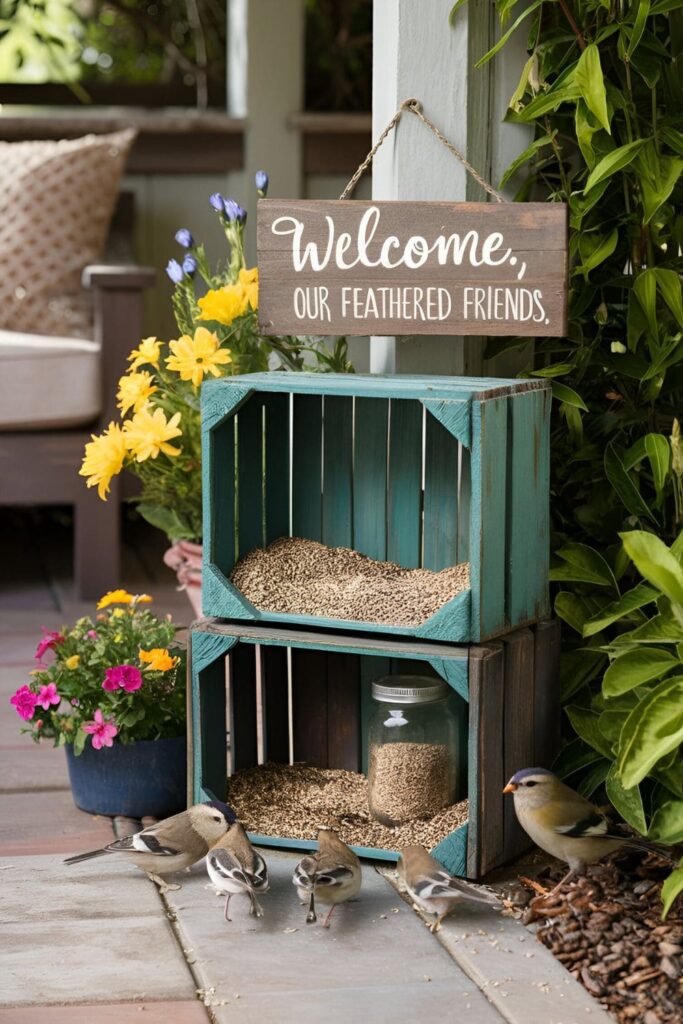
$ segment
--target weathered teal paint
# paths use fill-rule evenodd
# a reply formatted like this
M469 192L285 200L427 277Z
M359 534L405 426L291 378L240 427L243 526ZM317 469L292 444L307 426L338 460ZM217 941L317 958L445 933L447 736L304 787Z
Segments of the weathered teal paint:
M209 799L224 799L226 795L204 796L207 781L209 777L215 778L219 774L221 766L215 763L215 750L212 764L207 757L206 730L211 716L202 700L209 679L203 679L204 672L212 678L213 689L219 688L223 677L222 660L237 643L239 638L223 635L211 634L200 630L191 630L189 654L189 677L192 689L190 705L192 718L188 725L188 739L192 755L192 788L194 803ZM222 767L226 778L223 791L227 785L225 750L223 746Z
M353 399L349 396L330 395L324 397L323 408L323 493L322 542L331 546L353 547L352 511L353 507Z
M353 547L373 559L387 560L387 458L389 403L387 399L367 398L356 398L355 403L353 497Z
M451 874L463 877L467 875L468 824L465 823L434 847L431 853Z
M390 429L388 486L387 559L410 569L421 565L422 511L422 483L421 476L422 454L422 431L423 417L421 403L392 398L390 408ZM372 510L367 510L365 514L372 514Z
M426 422L423 538L423 551L422 564L424 568L438 571L457 564L457 534L459 507L458 498L458 480L459 444L453 435L432 415L427 415Z
M290 395L282 393L268 393L263 396L265 412L265 519L266 533L265 540L266 544L289 534L289 506L290 482L289 463L290 441Z
M549 389L546 381L270 373L215 380L204 384L205 560L207 571L203 610L209 614L287 624L421 637L454 643L485 640L548 613L548 483ZM465 561L470 563L470 591L461 593L418 627L388 626L342 619L260 612L227 583L235 561L235 534L239 554L287 534L351 548L410 567L442 568ZM239 459L236 473L231 431L236 420L239 432Z
M322 399L321 395L293 394L293 473L292 500L293 508L292 535L318 541L322 539L322 442L323 436Z

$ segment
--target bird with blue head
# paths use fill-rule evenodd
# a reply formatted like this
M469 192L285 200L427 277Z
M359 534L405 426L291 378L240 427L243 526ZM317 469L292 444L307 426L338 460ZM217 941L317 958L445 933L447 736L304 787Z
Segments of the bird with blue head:
M163 890L181 888L178 884L167 883L163 877L189 867L207 855L208 850L220 840L236 820L235 812L226 803L216 800L197 804L180 813L153 824L130 836L115 841L100 849L72 856L65 860L65 864L75 864L105 855L114 854L140 868Z

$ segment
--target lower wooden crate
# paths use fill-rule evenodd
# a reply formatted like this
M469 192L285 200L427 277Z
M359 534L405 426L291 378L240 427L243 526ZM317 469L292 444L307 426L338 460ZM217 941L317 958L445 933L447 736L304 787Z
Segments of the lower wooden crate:
M307 632L205 619L192 626L188 662L189 803L210 799L229 800L229 776L235 771L270 761L286 763L303 761L321 767L366 771L367 726L372 705L371 682L383 676L408 672L436 673L449 683L461 715L463 793L469 800L469 820L441 841L432 852L451 873L475 879L527 849L530 843L517 823L511 798L502 795L503 786L515 771L528 766L550 766L559 746L559 623L547 620L481 646L399 641L346 633ZM251 834L252 841L260 845L310 850L316 843L288 837ZM354 846L359 856L396 861L397 851Z

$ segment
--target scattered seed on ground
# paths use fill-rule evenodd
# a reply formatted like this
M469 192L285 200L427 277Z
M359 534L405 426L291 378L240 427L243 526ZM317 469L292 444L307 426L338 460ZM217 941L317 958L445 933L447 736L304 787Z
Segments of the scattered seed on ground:
M407 569L395 563L375 560L349 548L329 546L303 538L285 537L273 541L266 549L258 548L246 554L234 567L230 580L260 610L402 626L415 626L424 622L448 601L469 587L469 563L463 563L437 572L425 569Z
M315 840L320 827L333 827L344 842L370 848L394 850L398 847L418 843L430 849L465 822L468 817L468 804L466 800L443 809L429 819L415 819L395 827L384 826L370 817L367 798L367 780L364 775L340 769L326 769L297 764L290 766L269 763L240 771L229 779L229 801L247 830L264 835Z

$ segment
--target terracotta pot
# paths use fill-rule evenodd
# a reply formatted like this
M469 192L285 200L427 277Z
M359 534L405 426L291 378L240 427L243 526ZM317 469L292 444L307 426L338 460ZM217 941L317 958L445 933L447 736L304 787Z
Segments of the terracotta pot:
M175 544L164 553L164 563L176 572L180 589L185 590L197 618L202 616L201 580L202 558L202 545L183 540Z

